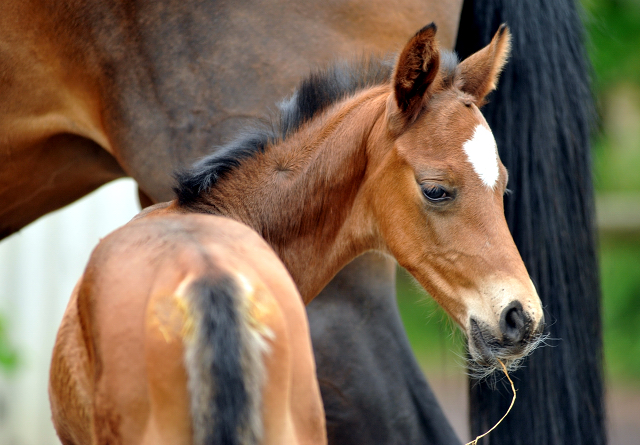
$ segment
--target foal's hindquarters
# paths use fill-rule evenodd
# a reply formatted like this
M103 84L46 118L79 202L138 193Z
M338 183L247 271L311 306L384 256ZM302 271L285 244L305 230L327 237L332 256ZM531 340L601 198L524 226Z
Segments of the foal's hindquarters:
M104 239L95 250L68 306L55 343L51 369L50 396L55 427L63 444L192 444L195 439L218 439L217 443L326 444L325 421L316 375L304 306L291 277L268 245L252 229L230 219L215 216L172 214L157 210L133 221Z

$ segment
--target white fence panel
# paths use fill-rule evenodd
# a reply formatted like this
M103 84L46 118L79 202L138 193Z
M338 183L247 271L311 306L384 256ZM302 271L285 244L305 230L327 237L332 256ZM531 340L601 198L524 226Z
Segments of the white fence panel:
M47 389L49 363L56 331L74 285L84 269L89 256L99 239L126 222L139 211L135 183L128 178L109 184L70 206L43 218L0 243L0 313L6 319L12 343L18 350L20 363L16 372L9 375L0 372L0 445L40 445L59 444L51 423Z

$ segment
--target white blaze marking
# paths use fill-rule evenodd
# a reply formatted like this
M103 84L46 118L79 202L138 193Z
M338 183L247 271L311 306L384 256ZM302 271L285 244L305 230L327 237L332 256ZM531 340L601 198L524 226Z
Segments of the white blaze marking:
M468 157L469 161L480 178L488 187L493 188L495 185L499 176L498 158L496 142L491 131L483 125L479 124L476 128L472 137L463 144L463 148Z

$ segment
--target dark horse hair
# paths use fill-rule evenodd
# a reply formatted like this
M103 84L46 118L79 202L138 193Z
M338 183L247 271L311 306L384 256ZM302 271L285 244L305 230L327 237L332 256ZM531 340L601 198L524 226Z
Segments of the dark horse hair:
M507 23L513 33L512 56L501 77L498 88L483 111L494 133L503 163L509 169L511 194L505 197L505 211L511 231L545 308L545 315L552 346L537 350L513 376L518 385L518 397L512 411L488 440L493 445L525 445L605 444L606 440L604 420L601 317L599 279L595 245L594 207L589 138L595 114L590 87L590 68L584 48L584 30L573 0L508 1L504 0L467 0L464 4L456 49L462 59L485 45L502 22ZM508 390L496 391L489 383L471 380L470 385L470 411L472 436L483 433L505 413L511 400Z

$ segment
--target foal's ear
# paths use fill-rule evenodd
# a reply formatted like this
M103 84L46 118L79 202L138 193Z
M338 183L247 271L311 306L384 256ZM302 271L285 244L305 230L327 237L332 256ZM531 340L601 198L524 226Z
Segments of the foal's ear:
M507 61L510 52L511 42L511 35L507 26L503 23L494 36L491 42L485 47L467 58L458 65L456 69L456 86L461 90L475 97L475 102L478 107L484 105L486 95L495 89L499 75Z
M435 38L437 28L435 24L431 23L420 30L410 39L400 54L393 77L393 83L395 102L402 116L410 120L414 119L421 109L426 93L438 72L440 60L438 47Z

